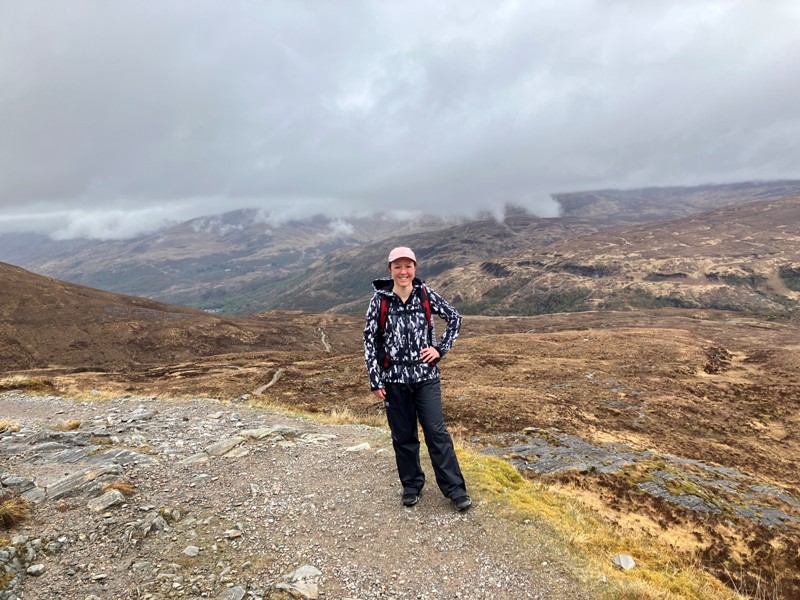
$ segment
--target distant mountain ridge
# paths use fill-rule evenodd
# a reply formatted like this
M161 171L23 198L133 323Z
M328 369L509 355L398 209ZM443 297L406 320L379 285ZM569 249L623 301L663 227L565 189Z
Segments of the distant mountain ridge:
M728 205L795 196L800 194L800 181L785 180L781 181L756 181L727 184L712 184L688 187L658 187L624 190L605 190L560 194L555 196L561 206L561 216L588 218L600 225L609 226L675 220L691 214L705 212Z
M442 232L419 234L410 238L420 260L418 273L466 314L503 315L531 315L564 311L671 307L708 308L776 313L796 312L800 304L800 196L731 206L670 221L600 229L580 219L543 220L517 214L501 222L468 223ZM294 288L285 290L279 302L293 303L303 310L363 311L371 292L369 280L385 271L379 244L336 252L305 275Z
M662 223L618 227L562 240L536 248L522 248L495 259L463 265L435 279L438 287L467 312L485 314L534 314L580 310L611 310L671 307L753 311L763 313L800 313L800 195L792 197L731 206Z
M618 288L609 299L595 288L610 289L605 272L595 264L603 261L603 231L640 224L662 223L729 206L800 195L800 180L687 187L589 191L555 195L562 208L562 217L542 219L510 207L502 221L492 218L448 221L427 216L405 222L380 216L344 220L319 217L273 225L254 209L194 219L136 239L104 242L81 240L59 242L28 236L0 234L0 259L43 274L97 288L228 314L251 314L270 309L361 311L373 278L385 272L384 257L389 247L400 244L413 246L421 261L420 274L454 295L457 306L468 313L517 314L635 305L702 305L709 298L674 296L664 280L670 269L654 266L646 281ZM565 252L583 248L579 267L557 268L556 263L545 262L535 253L561 241ZM776 302L793 302L791 290L772 277L777 295L787 298L755 303L752 297L744 305L776 307ZM726 301L715 294L714 302L735 307L743 299L738 292ZM729 283L748 274L745 270L738 274L721 275L721 281ZM787 255L783 273L790 273L795 260ZM536 262L542 262L548 275L535 274ZM520 276L528 280L518 291L514 286ZM673 288L680 276L666 277ZM757 295L769 295L762 284ZM592 273L591 279L581 278L581 272ZM590 248L584 240L595 240ZM714 287L711 279L702 282Z
M131 239L107 241L85 240L54 241L41 235L8 234L0 236L0 259L41 274L103 290L151 298L168 303L239 314L251 314L267 308L260 298L262 289L278 285L285 279L296 275L337 249L371 242L394 232L416 232L445 227L459 220L435 218L397 220L383 216L332 220L322 216L272 225L258 210L248 209L194 219L150 234Z

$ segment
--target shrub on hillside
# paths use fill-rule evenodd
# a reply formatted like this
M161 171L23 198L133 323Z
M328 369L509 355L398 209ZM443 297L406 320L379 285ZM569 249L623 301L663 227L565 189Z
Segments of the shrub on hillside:
M0 528L4 529L8 529L26 519L30 514L30 503L22 497L11 493L5 490L0 490Z
M800 291L800 267L784 266L779 269L779 276L790 290L796 291Z

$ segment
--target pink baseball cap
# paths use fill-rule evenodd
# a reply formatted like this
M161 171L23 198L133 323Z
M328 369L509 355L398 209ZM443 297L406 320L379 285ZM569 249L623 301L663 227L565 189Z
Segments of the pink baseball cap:
M392 249L388 257L388 262L391 263L396 260L402 258L406 258L410 259L416 263L416 257L414 253L410 248L406 247L397 247Z

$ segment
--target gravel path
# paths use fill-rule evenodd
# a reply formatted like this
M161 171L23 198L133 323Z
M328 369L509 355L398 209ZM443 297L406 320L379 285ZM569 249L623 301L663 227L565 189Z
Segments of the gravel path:
M111 448L132 452L104 479L126 479L135 491L121 503L96 512L86 506L101 490L86 487L61 498L47 498L35 504L32 517L5 535L30 555L24 566L43 565L43 574L22 576L15 592L20 598L278 598L276 586L287 573L308 564L321 572L314 582L320 598L469 599L577 599L589 597L549 552L533 526L510 523L494 516L486 499L478 498L470 511L458 514L436 488L428 464L429 482L417 507L402 508L389 436L385 430L361 426L329 426L261 410L209 400L173 401L133 398L84 403L12 392L0 395L0 416L20 424L22 431L0 435L0 479L13 475L32 479L39 490L53 490L56 482L87 468L87 461L100 461ZM84 421L76 431L51 437L53 425L73 419ZM250 437L252 431L262 431L264 438ZM70 463L81 447L85 455ZM236 444L224 454L219 446Z

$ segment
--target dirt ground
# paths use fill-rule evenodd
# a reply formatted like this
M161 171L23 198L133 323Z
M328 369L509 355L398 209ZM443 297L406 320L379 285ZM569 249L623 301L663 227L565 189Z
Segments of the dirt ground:
M800 433L800 333L797 320L766 320L740 313L665 310L657 311L560 314L535 317L465 317L461 338L442 364L446 419L453 434L479 447L499 434L535 428L578 436L593 443L622 443L632 448L733 468L786 491L791 498L800 499ZM204 396L226 400L248 396L309 411L349 410L369 416L382 410L368 389L361 348L362 318L284 313L262 318L291 322L301 340L282 339L277 349L231 353L179 362L159 361L157 345L150 345L148 364L123 365L100 372L64 368L29 370L24 375L42 377L59 392L98 390L141 395ZM690 554L725 581L746 592L760 581L778 582L784 592L800 594L800 527L770 528L743 519L695 513L646 496L628 477L573 472L544 478L578 496L620 526L646 530ZM788 507L790 514L800 517L796 507Z
M478 500L468 512L458 513L430 480L417 506L408 509L401 506L390 440L384 429L359 425L325 425L271 411L205 399L169 401L136 397L79 403L53 397L31 397L15 392L0 393L0 414L13 418L25 431L18 440L50 439L54 425L66 419L82 423L56 444L20 443L11 437L0 442L0 467L32 479L46 487L92 468L96 487L120 480L100 459L105 448L114 453L137 442L152 462L127 462L123 480L131 490L124 503L97 513L86 508L91 494L82 491L38 503L32 513L11 535L59 542L51 550L37 553L33 561L45 565L42 576L27 576L17 594L27 600L50 600L54 598L149 599L188 597L235 598L227 588L235 584L248 592L247 598L288 598L274 589L284 575L305 564L321 571L320 598L473 599L589 600L591 583L576 581L564 559L550 549L548 535L532 527L509 528L491 503ZM278 427L276 434L246 438L231 454L205 456L202 461L183 463L215 443ZM85 442L95 449L82 459L56 460L61 452L78 453ZM156 514L164 515L163 531L145 526ZM115 433L99 449L92 445L102 431ZM191 545L200 551L190 557L183 550Z

